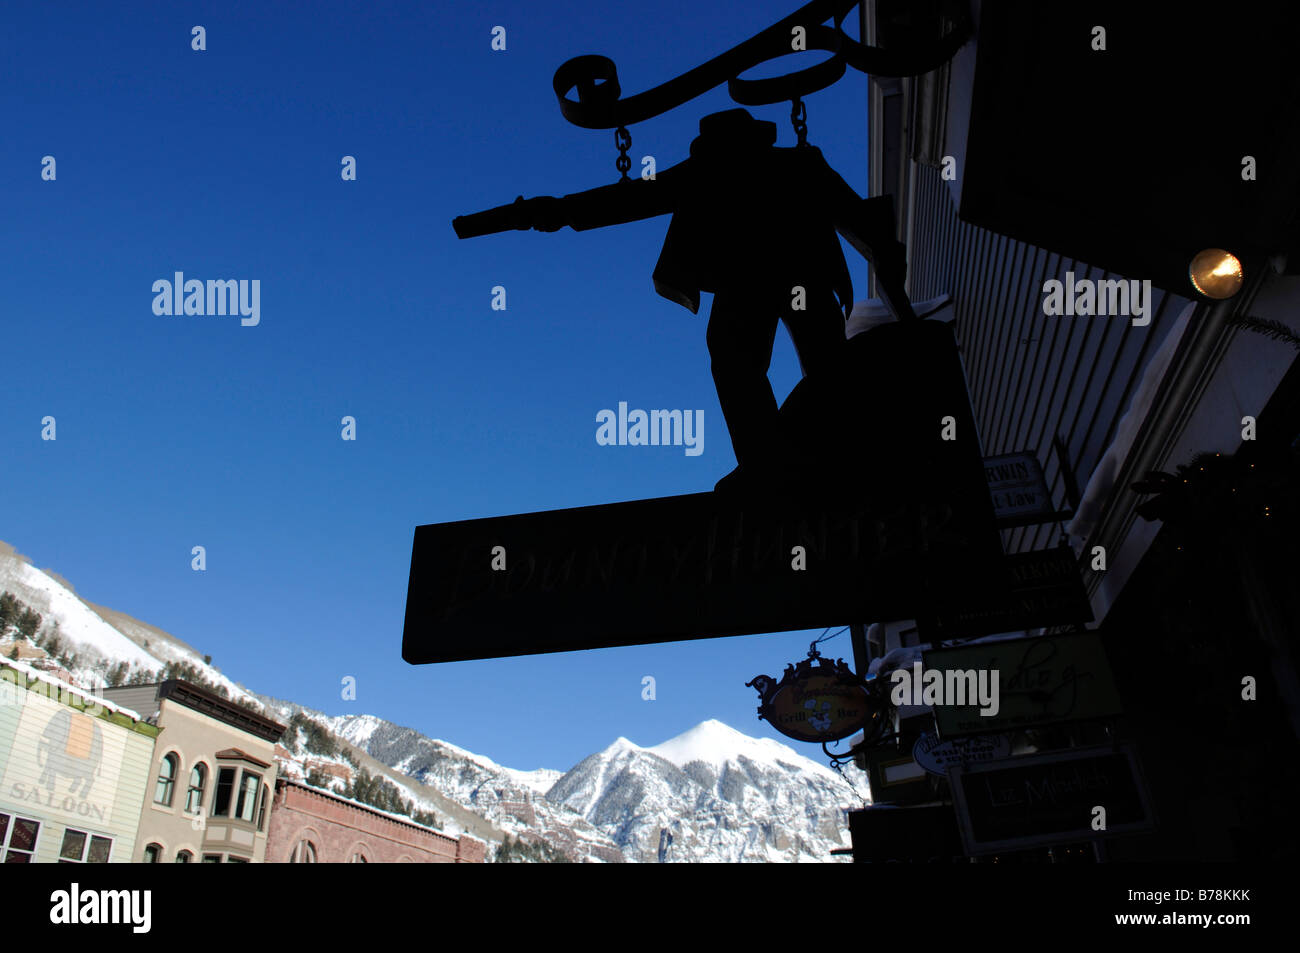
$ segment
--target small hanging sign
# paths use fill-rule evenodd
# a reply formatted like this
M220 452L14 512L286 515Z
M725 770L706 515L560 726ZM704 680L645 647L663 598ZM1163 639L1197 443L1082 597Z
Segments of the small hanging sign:
M796 740L823 743L843 739L864 729L873 721L883 716L884 707L865 682L856 675L841 658L832 663L812 649L807 659L787 666L780 681L766 675L759 675L745 685L754 688L760 693L759 717L769 722L777 731Z
M912 752L913 760L928 773L946 778L948 769L952 766L963 766L1004 760L1011 755L1011 737L1005 734L996 734L957 739L941 742L933 732L923 732L916 740Z

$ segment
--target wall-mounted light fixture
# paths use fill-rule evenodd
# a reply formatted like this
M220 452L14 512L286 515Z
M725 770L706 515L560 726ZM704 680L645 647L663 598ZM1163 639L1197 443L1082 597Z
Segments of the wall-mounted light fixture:
M1243 282L1242 266L1238 258L1226 250L1211 247L1200 252L1192 259L1189 269L1189 277L1196 290L1207 297L1215 299L1228 299L1239 291Z

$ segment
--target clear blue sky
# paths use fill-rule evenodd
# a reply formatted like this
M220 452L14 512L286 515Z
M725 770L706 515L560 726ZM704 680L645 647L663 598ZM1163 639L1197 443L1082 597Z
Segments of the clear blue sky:
M625 95L659 84L794 12L798 0L737 0L668 6L572 2L283 4L219 3L25 4L0 13L0 109L6 118L0 161L0 292L6 391L0 415L0 538L71 580L83 596L174 632L248 687L334 713L370 712L521 768L567 767L621 735L650 746L711 717L769 738L746 680L802 657L811 636L792 633L417 667L399 658L412 534L419 524L704 491L735 465L711 380L705 341L707 303L698 317L654 294L650 276L668 223L666 217L590 233L517 232L458 241L451 218L530 195L562 194L615 181L613 131L586 131L563 121L551 88L552 72L570 56L599 52L615 59ZM810 139L860 194L866 194L866 77L851 70L837 86L807 98ZM706 450L693 458L678 447L598 447L595 414L623 400L639 408L703 408ZM236 317L154 316L152 283L178 270L191 277L260 279L261 324L243 328ZM702 115L733 106L723 88L632 129L634 174L647 153L663 168L683 159ZM770 375L780 398L796 383L799 369L782 331ZM793 145L786 104L751 110L779 123L779 145ZM866 296L866 262L849 254L858 299ZM206 546L207 572L190 570L192 546ZM357 181L340 180L342 156L357 157ZM358 440L340 440L342 416L356 417ZM357 677L357 701L340 700L340 680ZM642 675L657 678L657 701L641 700ZM44 416L57 418L57 442L39 439ZM490 309L492 286L507 288L507 311ZM190 50L193 25L206 27L207 51ZM506 27L507 51L490 49L493 26ZM44 155L56 157L57 181L41 181ZM790 56L751 75L773 75L793 67ZM847 634L823 648L849 657Z

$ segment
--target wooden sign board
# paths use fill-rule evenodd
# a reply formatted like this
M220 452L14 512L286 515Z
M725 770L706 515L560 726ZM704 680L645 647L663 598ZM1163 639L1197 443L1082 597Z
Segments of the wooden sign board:
M722 503L713 493L418 527L416 531L402 657L416 663L497 657L832 626L847 619L908 617L918 605L937 604L997 582L988 571L998 565L986 549L969 545L958 515L947 505L902 504L890 507L822 502L748 507L738 502ZM792 549L803 546L808 568L793 569Z
M1058 517L1047 487L1042 468L1035 454L1031 452L1020 452L984 458L985 475L999 526L1005 528L1049 522Z
M958 611L959 606L1005 601L1008 581L959 358L951 329L937 321L883 324L847 341L844 371L829 383L803 379L780 409L793 448L787 458L793 479L777 488L722 491L423 526L415 530L402 654L411 663L443 662L824 627L862 619L884 620ZM870 406L846 414L849 400L870 400Z
M1081 624L1091 621L1094 617L1073 550L1068 545L1050 549L1012 554L1004 559L1011 588L1000 593L988 593L986 598L955 605L948 611L939 612L929 619L928 633L935 639L994 634L1056 625Z
M990 681L997 676L997 711L982 715L979 705L934 705L935 723L939 738L944 741L973 734L1031 729L1049 725L1111 717L1122 713L1119 695L1099 636L1093 632L1007 640L930 650L923 653L923 670L988 671Z
M962 854L962 844L951 804L931 804L902 807L877 805L849 812L849 824L854 862L946 862Z
M1125 745L1076 749L948 770L964 846L969 856L1090 840L1149 830L1156 824L1134 747ZM1104 808L1105 830L1094 829L1097 807Z

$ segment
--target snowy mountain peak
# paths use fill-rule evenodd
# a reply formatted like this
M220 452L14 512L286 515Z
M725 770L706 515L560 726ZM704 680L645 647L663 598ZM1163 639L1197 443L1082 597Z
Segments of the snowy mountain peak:
M846 827L843 810L863 803L851 782L772 739L752 738L716 719L710 719L659 745L644 748L622 737L565 773L546 794L546 800L573 810L613 838L627 858L647 862L692 860L757 861L832 861L832 850L843 846Z
M631 752L640 752L648 750L637 745L624 737L620 736L600 753L602 757L612 757L621 754Z
M825 774L833 774L829 769L799 754L789 747L774 740L751 737L716 719L710 719L667 741L646 750L681 768L693 762L701 762L709 766L716 772L721 772L726 762L735 762L741 757L764 766L773 767L784 765Z

